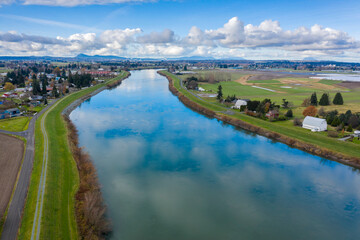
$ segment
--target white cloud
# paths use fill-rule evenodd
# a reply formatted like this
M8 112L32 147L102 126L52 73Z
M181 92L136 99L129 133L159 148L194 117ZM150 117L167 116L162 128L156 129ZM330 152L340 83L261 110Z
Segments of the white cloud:
M137 40L139 43L170 43L174 41L174 33L172 30L166 29L162 32L153 32L149 34L141 36L138 37Z
M99 31L101 30L97 29L81 25L57 21L43 19L37 18L27 17L9 14L0 14L0 16L5 18L12 19L17 21L21 21L29 23L34 23L44 25L59 27L73 29L75 29L83 31ZM0 5L1 7L1 2Z
M24 5L36 5L53 6L57 6L72 7L76 6L93 5L97 5L118 4L124 3L141 2L155 2L155 0L70 0L19 0L16 2L20 2ZM5 1L6 2L10 2L9 4L16 1L16 0L5 0ZM4 1L4 0L0 0L1 1ZM0 3L1 6L1 2Z
M206 30L205 33L207 35L212 39L216 41L221 45L232 47L230 46L236 46L240 44L245 40L244 29L244 24L236 17L234 17L229 20L223 27L216 30Z
M17 0L0 0L0 6L3 5L8 5L13 3Z
M193 26L185 37L178 37L171 29L166 29L160 32L143 33L142 29L138 28L115 29L98 32L78 33L65 37L52 38L40 36L21 34L13 31L4 33L0 32L1 54L31 55L50 55L73 56L79 53L120 55L130 57L157 57L194 55L224 57L243 57L251 59L285 59L299 59L310 56L329 58L351 56L352 59L356 59L360 50L360 43L345 32L330 28L314 25L310 28L302 27L292 30L283 30L278 21L266 20L258 25L249 24L244 26L243 22L234 16L219 29L203 29Z

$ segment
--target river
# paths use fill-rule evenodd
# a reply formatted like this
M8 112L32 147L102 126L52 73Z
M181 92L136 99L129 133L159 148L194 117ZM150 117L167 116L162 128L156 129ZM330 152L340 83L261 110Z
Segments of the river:
M80 144L89 152L97 169L105 201L108 207L108 215L112 222L113 232L111 239L135 240L184 240L293 239L358 239L360 235L360 174L351 168L289 147L285 145L206 117L187 108L168 89L168 81L153 70L133 71L131 76L115 89L103 91L82 104L69 115L79 131Z

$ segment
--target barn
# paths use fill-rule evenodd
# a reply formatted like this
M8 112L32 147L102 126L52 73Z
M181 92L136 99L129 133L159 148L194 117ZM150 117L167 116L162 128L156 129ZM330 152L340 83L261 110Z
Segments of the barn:
M315 118L317 117L306 116L303 122L302 127L306 129L310 129L312 131L323 131L327 130L327 123L325 119Z
M233 108L238 109L240 109L242 105L243 106L246 106L248 101L250 100L247 99L239 99L235 102L235 106L234 104Z

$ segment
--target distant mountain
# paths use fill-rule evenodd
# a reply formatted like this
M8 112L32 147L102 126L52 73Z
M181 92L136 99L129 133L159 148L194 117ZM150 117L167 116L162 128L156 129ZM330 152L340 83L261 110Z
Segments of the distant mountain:
M311 57L307 57L302 60L306 61L319 61L315 58Z
M171 58L167 58L167 60L178 60L182 61L181 60L187 61L204 60L214 60L216 59L212 57L196 56L188 56L190 57L185 57Z
M127 58L121 57L110 55L92 55L94 56L84 54L80 54L75 57L77 59L98 60L124 60Z
M240 57L228 57L226 58L222 58L218 60L247 60L247 59Z
M167 60L184 61L209 61L214 60L218 61L225 60L223 61L234 60L246 60L246 59L239 57L229 57L217 59L213 57L199 56L188 56L190 57L186 57L170 58L165 59Z

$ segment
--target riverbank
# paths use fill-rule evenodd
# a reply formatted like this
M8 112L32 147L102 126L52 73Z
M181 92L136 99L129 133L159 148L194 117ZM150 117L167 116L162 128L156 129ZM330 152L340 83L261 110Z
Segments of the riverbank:
M48 135L49 148L48 155L48 170L46 182L46 191L44 197L44 202L40 235L40 239L72 239L85 238L88 236L82 236L78 233L79 223L77 218L76 207L78 199L75 197L81 183L79 176L79 167L75 161L74 154L70 148L69 137L69 132L67 124L63 117L63 113L70 113L75 106L95 94L107 88L107 84L115 82L120 82L130 75L127 71L119 76L102 84L101 84L75 92L61 99L57 105L48 114L46 118L45 125ZM19 233L19 239L30 239L31 236L37 198L37 189L39 184L42 167L42 162L44 151L43 139L39 121L36 122L35 143L36 141L34 163L29 190Z
M360 149L350 143L342 142L333 139L329 139L320 135L315 137L306 133L294 130L294 129L277 125L236 112L231 116L224 114L225 108L218 106L197 98L181 87L180 80L174 75L165 71L159 71L158 73L168 79L169 83L169 90L175 95L187 106L207 116L215 118L232 125L255 133L267 137L312 154L345 164L355 168L360 169Z

